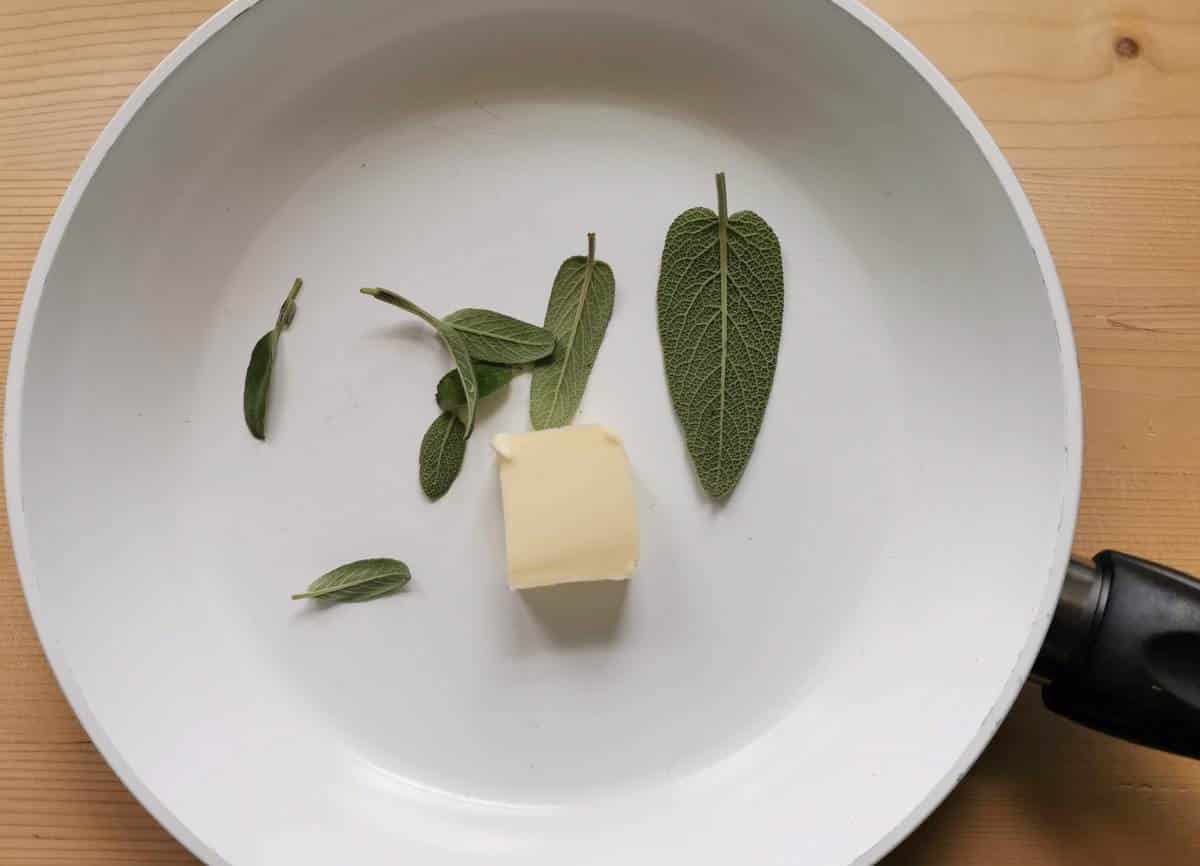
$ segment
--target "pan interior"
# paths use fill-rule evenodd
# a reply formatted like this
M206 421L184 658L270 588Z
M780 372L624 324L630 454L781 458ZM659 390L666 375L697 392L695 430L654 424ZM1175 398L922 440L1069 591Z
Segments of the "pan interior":
M355 0L338 4L266 2L251 8L180 65L126 127L86 188L51 257L11 412L19 447L9 500L34 613L66 689L130 784L213 862L364 863L658 863L849 863L901 824L976 746L1027 665L1071 530L1078 461L1065 321L1012 201L972 137L931 86L867 27L832 4L611 2L602 11L564 0ZM450 363L427 328L357 294L358 286L390 286L437 313L481 305L540 322L559 261L583 251L588 230L617 275L617 306L578 420L609 424L625 438L638 484L643 559L632 584L573 586L518 596L505 589L502 524L489 435L527 429L527 380L483 410L463 473L443 502L427 504L416 485L417 443L436 414L432 386ZM723 506L706 501L693 477L662 377L654 302L662 239L674 215L693 205L715 206L714 172L727 172L731 210L755 209L782 239L788 293L779 368L761 437L741 486ZM321 571L366 555L404 558L415 573L410 592L368 605L319 610L287 600ZM252 441L241 421L241 383L248 355L297 274L306 279L294 325L282 341L267 444Z

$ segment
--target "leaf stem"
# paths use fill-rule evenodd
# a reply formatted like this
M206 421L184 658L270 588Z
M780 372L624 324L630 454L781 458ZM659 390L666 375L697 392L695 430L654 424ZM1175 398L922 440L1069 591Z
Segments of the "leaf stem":
M297 298L303 284L303 280L298 276L294 281L293 285L289 292L285 302L293 301Z
M592 232L587 233L588 242L587 265L588 270L590 271L594 264L595 259L596 241L596 234Z
M296 299L303 284L303 280L297 276L294 282L280 309L277 319L276 326L276 331L281 331L290 325L295 315L296 307Z
M724 457L724 425L726 409L729 311L728 306L728 219L726 185L724 172L718 172L716 178L718 201L718 231L719 253L721 337L720 358L720 378L719 419L717 435L717 466L723 465Z
M419 317L439 331L442 327L442 321L408 299L382 288L361 288L360 292L405 310Z

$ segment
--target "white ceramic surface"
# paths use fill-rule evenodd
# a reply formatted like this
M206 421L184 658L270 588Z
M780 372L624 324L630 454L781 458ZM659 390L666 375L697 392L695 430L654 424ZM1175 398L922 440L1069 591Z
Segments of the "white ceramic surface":
M1080 468L1079 392L1069 321L1043 238L1011 172L962 100L914 49L854 3L686 0L363 0L242 2L210 21L163 64L110 125L70 188L39 257L20 319L8 389L7 482L14 541L29 602L52 664L87 729L131 789L190 848L211 864L807 864L874 862L929 812L980 752L1024 679L1048 621L1073 532ZM589 229L618 277L616 309L578 420L608 423L624 436L639 482L642 563L631 585L574 586L523 597L506 590L498 487L487 436L527 428L527 380L483 414L462 475L443 502L426 504L416 486L416 452L447 357L422 325L357 294L359 285L392 286L438 312L478 304L539 321L559 260L582 250ZM772 223L783 242L788 294L779 372L758 448L731 503L715 508L699 494L665 390L654 313L658 259L667 224L684 207L714 203L714 171L728 172L731 211L750 206ZM317 611L287 595L342 561L381 554L407 559L416 575L410 592L370 604ZM294 326L283 338L267 444L250 439L240 417L244 364L296 274L307 279Z

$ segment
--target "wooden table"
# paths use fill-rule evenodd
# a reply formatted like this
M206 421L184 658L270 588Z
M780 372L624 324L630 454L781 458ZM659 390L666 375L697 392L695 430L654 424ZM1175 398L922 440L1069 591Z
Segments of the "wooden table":
M1200 572L1200 3L1195 0L871 0L871 5L923 49L956 84L995 135L1025 185L1048 236L1070 301L1082 363L1087 437L1084 495L1076 541L1081 554L1110 544ZM934 817L885 862L890 866L1088 866L1200 863L1200 764L1131 747L1077 728L1042 711L1037 693L1028 688L984 757ZM5 373L14 322L37 247L67 182L104 123L156 62L223 0L0 0L0 352ZM129 795L91 745L59 691L31 627L4 527L0 561L0 864L190 864L194 861Z

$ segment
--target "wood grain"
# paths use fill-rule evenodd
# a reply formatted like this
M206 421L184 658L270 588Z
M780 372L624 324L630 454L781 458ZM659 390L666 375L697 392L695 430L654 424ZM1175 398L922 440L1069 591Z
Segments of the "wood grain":
M1200 572L1200 5L1194 0L872 0L871 5L925 51L960 88L1015 165L1048 234L1070 300L1085 383L1087 442L1084 498L1076 544L1081 554L1116 545ZM1118 743L1062 722L1041 710L1036 693L1027 690L984 757L931 820L885 862L890 866L1090 866L1134 863L1191 864L1200 858L1200 765ZM0 365L6 373L13 323L38 244L69 178L103 125L158 60L221 4L214 0L0 0ZM90 744L60 694L37 643L6 542L0 550L0 865L195 863L127 793Z

